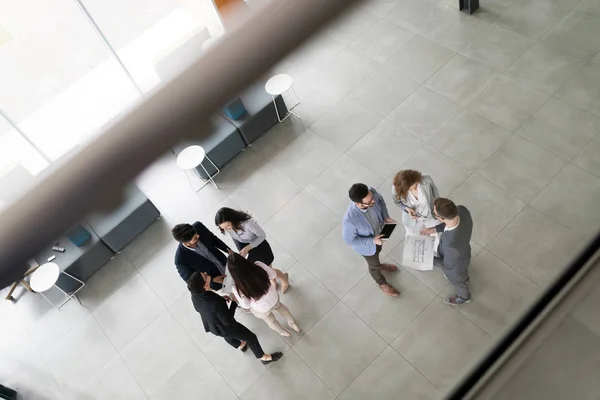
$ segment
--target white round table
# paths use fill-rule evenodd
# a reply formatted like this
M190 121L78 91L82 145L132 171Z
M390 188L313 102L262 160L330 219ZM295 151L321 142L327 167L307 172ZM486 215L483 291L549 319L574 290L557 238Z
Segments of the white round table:
M265 85L265 91L272 96L273 104L274 104L278 120L281 122L292 115L301 120L300 115L292 110L300 104L299 99L293 88L293 80L289 74L279 74L270 78ZM281 118L277 105L276 98L277 96L281 96L288 91L294 96L293 105L287 109L287 113Z
M203 147L198 145L192 145L181 151L177 157L177 166L184 171L191 187L195 188L187 174L186 170L193 170L196 174L203 181L203 185L195 191L198 191L203 188L206 184L210 182L218 189L219 189L213 178L220 172L219 168L213 163L207 155ZM209 161L215 169L217 171L212 175L210 175L202 163L205 159ZM208 178L205 182L198 173L197 168L200 166Z
M202 162L206 156L205 150L201 146L197 145L193 145L186 148L178 155L177 160L177 166L181 169L193 169L199 166Z
M53 287L57 281L60 274L59 266L55 263L50 262L42 265L37 268L31 275L30 280L30 285L32 289L36 292L41 293L46 291Z

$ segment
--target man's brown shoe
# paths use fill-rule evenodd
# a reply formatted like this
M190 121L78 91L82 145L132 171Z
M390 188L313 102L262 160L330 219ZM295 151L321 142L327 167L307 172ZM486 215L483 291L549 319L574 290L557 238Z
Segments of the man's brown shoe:
M381 271L392 272L396 272L398 269L398 267L394 265L390 264L385 264L384 263L380 264Z
M386 294L392 297L398 297L400 293L398 293L400 292L388 283L384 283L379 285L380 289Z

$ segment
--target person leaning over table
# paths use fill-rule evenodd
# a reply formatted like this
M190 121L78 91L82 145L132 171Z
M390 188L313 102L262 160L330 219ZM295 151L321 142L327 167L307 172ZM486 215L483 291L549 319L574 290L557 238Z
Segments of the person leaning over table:
M217 211L215 218L215 223L223 234L227 232L230 236L238 249L240 255L247 258L251 262L261 262L272 268L281 282L281 292L284 293L289 289L289 275L278 269L273 268L274 254L266 238L266 234L257 222L247 213L224 207Z

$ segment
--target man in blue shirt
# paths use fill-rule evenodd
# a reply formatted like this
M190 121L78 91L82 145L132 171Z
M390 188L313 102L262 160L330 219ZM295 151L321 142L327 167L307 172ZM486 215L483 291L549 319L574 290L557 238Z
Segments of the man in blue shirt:
M383 244L382 235L378 234L386 223L395 223L396 221L390 218L385 202L382 196L373 189L361 183L356 183L349 189L350 204L343 219L343 241L364 257L368 265L369 273L383 292L390 296L395 297L399 296L399 291L387 282L381 271L394 272L398 270L397 266L390 264L381 264L379 256Z

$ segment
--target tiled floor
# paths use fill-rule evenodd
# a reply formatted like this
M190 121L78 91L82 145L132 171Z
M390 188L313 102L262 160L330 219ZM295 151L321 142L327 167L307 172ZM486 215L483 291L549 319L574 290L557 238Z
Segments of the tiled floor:
M138 184L163 212L163 217L94 276L81 295L85 308L71 302L60 311L53 310L38 296L25 293L16 304L0 301L0 382L19 388L28 399L366 399L436 399L449 389L565 265L600 226L600 135L600 4L596 1L560 0L482 0L482 9L472 17L458 12L454 0L370 0L276 67L294 76L305 126L291 119L275 127L223 169L217 180L222 190L207 186L196 195L169 153L139 177ZM215 209L225 205L249 210L264 225L276 255L275 266L290 273L293 288L282 298L301 323L302 335L285 341L252 316L242 314L238 319L256 332L267 351L285 351L282 361L268 368L230 348L223 340L206 334L172 263L174 245L168 231L174 223L201 220L217 233L212 223ZM397 220L401 215L390 199L392 173L407 166L431 174L443 194L470 208L474 218L472 277L473 303L456 309L443 305L442 298L453 291L438 271L424 272L403 269L389 279L403 291L399 299L387 298L370 280L363 260L341 241L341 223L349 184L361 180L381 190ZM403 236L401 232L383 248L389 262L400 262Z

